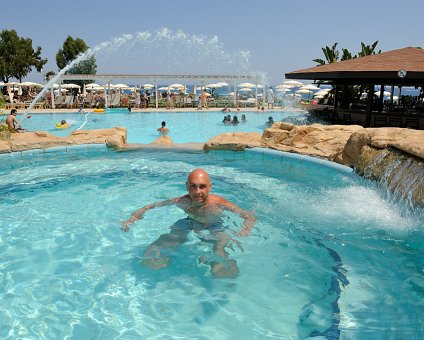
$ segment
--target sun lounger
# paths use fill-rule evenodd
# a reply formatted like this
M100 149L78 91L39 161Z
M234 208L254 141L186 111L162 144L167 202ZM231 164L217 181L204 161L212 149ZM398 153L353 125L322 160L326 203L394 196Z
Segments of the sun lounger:
M70 95L66 96L64 101L62 102L61 107L64 108L72 107L73 103L74 96L73 95Z
M86 97L84 99L82 105L83 103L83 107L91 107L93 104L93 97L94 99L93 93L88 93Z
M112 97L109 107L119 107L120 105L120 93L115 93Z

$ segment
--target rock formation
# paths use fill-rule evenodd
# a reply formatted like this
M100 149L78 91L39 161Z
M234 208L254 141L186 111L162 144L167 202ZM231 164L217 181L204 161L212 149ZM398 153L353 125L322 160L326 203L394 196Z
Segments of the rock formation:
M297 126L286 123L278 122L263 132L262 136L258 133L225 133L214 137L205 144L204 149L209 150L213 149L242 150L256 146L324 158L345 165L352 167L361 175L385 183L388 188L414 203L424 206L424 131L399 128L365 128L355 125L319 125Z
M60 146L67 146L83 144L105 144L110 147L115 148L121 148L126 144L127 136L127 132L125 128L116 127L111 129L85 130L73 131L69 137L58 137L43 131L19 133L13 133L0 140L0 153L5 153L9 152L22 151L34 149L43 149Z

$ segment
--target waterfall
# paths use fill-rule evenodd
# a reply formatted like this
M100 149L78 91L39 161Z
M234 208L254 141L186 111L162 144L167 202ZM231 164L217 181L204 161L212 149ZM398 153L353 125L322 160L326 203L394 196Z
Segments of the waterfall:
M365 177L377 181L382 189L389 194L391 199L402 199L410 209L420 208L424 207L424 164L423 160L405 153L397 149L393 148L379 150L369 147L362 153L363 159L362 163L356 170Z

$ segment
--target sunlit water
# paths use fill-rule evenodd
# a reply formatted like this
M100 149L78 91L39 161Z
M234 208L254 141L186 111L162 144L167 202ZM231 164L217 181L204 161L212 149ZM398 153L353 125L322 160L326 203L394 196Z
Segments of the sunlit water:
M16 338L127 339L152 338L240 339L325 337L330 338L387 338L418 339L423 337L424 294L423 231L422 219L415 214L400 215L398 207L385 200L373 184L356 176L307 162L252 153L215 152L207 154L198 153L142 152L113 153L103 149L85 153L70 148L68 152L2 157L0 171L0 209L2 213L0 240L0 338ZM229 213L225 218L226 232L241 243L228 251L230 258L236 260L241 273L234 279L218 279L211 276L209 266L198 262L200 255L213 258L212 245L191 234L188 241L173 253L170 267L157 271L141 266L140 260L145 248L185 214L176 207L154 208L126 234L120 230L120 221L127 219L135 209L149 203L184 194L186 174L195 167L203 167L211 173L214 192L255 213L257 222L251 235L242 239L234 235L240 228L240 218Z
M246 115L247 119L246 123L241 123L237 125L223 125L224 113L220 112L199 111L181 112L166 112L126 113L112 113L104 114L92 113L87 117L88 121L82 129L89 129L110 128L116 126L127 128L128 138L128 143L151 143L160 136L157 130L161 125L161 121L165 121L170 131L168 135L175 143L198 142L205 142L210 138L224 132L257 132L262 133L270 115L276 121L282 120L299 124L309 124L307 113L303 111L298 112L288 111L259 113L255 112L245 112L236 114L240 121L242 113ZM23 126L30 131L41 130L60 136L66 136L83 124L85 115L80 113L34 114L23 121ZM72 126L68 129L56 129L55 125L63 119ZM236 113L230 112L232 118Z

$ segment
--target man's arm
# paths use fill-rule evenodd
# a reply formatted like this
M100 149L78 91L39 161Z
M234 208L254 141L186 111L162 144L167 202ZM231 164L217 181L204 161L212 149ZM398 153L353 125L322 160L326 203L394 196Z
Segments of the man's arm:
M256 219L254 215L251 211L247 211L242 209L236 205L222 198L222 199L221 203L224 208L225 209L233 212L237 214L242 218L244 219L242 228L237 235L242 236L248 236L253 228L254 225L256 221Z
M149 210L158 207L172 205L177 203L180 198L176 198L172 199L153 203L145 206L133 212L130 218L122 222L121 221L122 228L121 226L121 230L126 232L130 229L129 225L143 218L144 213Z
M13 117L14 126L16 129L21 127L20 124L16 118L17 117Z

